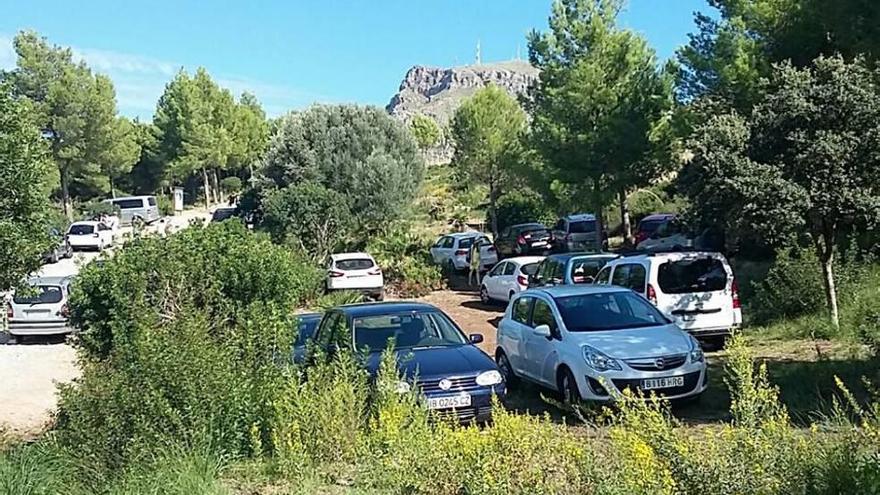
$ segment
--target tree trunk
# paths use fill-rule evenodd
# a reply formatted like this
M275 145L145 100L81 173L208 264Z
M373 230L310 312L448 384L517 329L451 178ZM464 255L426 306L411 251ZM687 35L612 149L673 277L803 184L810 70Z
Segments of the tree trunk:
M621 189L619 192L619 197L621 220L624 244L628 246L631 245L632 237L632 231L630 219L630 213L626 201L627 195L625 190Z
M204 186L204 192L206 204L206 208L210 208L211 201L210 196L210 188L209 179L207 171L204 166L202 169L203 174Z
M70 179L69 164L64 160L60 172L62 208L64 213L68 220L73 220L72 208L70 203L69 186Z
M224 202L224 194L220 187L219 179L217 170L215 169L213 172L213 182L215 198L215 203L219 203Z
M493 240L498 238L498 228L496 204L496 194L497 190L495 185L490 181L489 188L489 212L491 224L491 228L493 236Z
M833 242L826 237L824 240L825 246L820 247L817 241L817 249L822 268L824 289L830 318L835 328L839 328L839 313L833 269Z
M111 197L115 199L116 197L116 193L113 178L111 177L109 177L109 182L111 190Z
M598 251L604 251L605 231L605 227L603 215L603 204L602 204L600 187L599 187L598 183L593 186L593 200L595 213L594 213L596 220L596 233L597 245L596 247Z

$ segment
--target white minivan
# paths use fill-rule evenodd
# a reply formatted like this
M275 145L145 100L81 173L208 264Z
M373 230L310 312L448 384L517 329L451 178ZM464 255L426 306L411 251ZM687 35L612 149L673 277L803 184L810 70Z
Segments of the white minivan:
M644 296L680 327L714 347L720 347L728 335L743 323L737 285L732 268L722 254L715 252L670 252L666 253L649 253L623 257L610 261L596 277L596 283L627 287Z

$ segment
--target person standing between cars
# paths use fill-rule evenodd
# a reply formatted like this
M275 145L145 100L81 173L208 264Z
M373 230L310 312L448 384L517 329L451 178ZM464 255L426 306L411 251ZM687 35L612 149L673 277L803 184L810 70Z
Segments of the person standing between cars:
M480 269L481 265L480 252L481 241L477 238L472 242L469 255L470 265L468 280L468 285L478 285L480 282ZM473 277L474 282L471 281Z

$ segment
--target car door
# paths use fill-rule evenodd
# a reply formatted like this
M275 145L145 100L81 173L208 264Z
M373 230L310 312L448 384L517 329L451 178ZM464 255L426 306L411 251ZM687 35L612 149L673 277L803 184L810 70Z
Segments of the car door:
M109 246L113 243L112 230L108 227L102 223L98 223L97 226L98 233L104 246Z
M514 299L509 309L509 318L505 318L499 326L499 343L506 352L511 365L515 373L520 376L529 377L526 359L526 351L529 335L532 331L529 322L530 315L535 298L527 294Z
M488 295L494 299L500 299L499 293L500 295L503 291L499 286L501 278L505 268L510 263L506 262L501 262L496 265L483 277L483 284L486 288Z
M499 278L498 286L500 293L499 299L505 301L509 301L511 292L515 292L517 283L516 278L517 277L516 273L518 270L518 265L512 261L505 264L503 272Z
M555 387L555 372L558 361L558 354L555 347L561 338L559 325L551 304L548 300L536 297L531 314L529 326L531 331L527 334L526 349L526 360L529 377L533 380L549 387ZM548 337L537 333L533 329L540 325L549 325L552 336Z
M430 250L433 261L437 264L444 264L451 254L452 249L451 249L454 242L453 238L449 236L442 236L434 245Z

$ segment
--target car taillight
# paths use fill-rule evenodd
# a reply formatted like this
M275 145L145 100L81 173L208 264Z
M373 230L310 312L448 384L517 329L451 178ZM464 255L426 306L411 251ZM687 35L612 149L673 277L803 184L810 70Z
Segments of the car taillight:
M329 273L329 276L333 278L341 277L344 276L344 272L333 270L332 269Z
M638 232L635 239L635 243L638 244L645 240L647 237L647 235L643 232Z
M463 256L467 255L468 251L464 249L460 249L460 250L455 251L455 255L458 256Z
M656 306L657 304L657 297L656 292L652 285L648 283L646 293L647 298L650 302Z
M528 286L528 279L525 275L520 275L517 277L517 281L520 286Z
M369 270L368 275L376 276L374 275L381 275L382 273L381 269L376 268L376 269L370 271Z
M741 305L738 290L738 285L735 277L732 282L731 292L732 298L732 303L733 309L740 309Z
M62 318L67 318L69 315L69 308L67 304L64 304L57 313L57 316L64 317Z
M487 252L492 253L496 252L496 248L494 246L490 246L487 248Z
M14 313L13 309L11 305L7 305L7 310L6 315L7 319L10 319L14 318Z
M522 235L519 235L517 238L516 242L519 244L525 244L526 241Z

